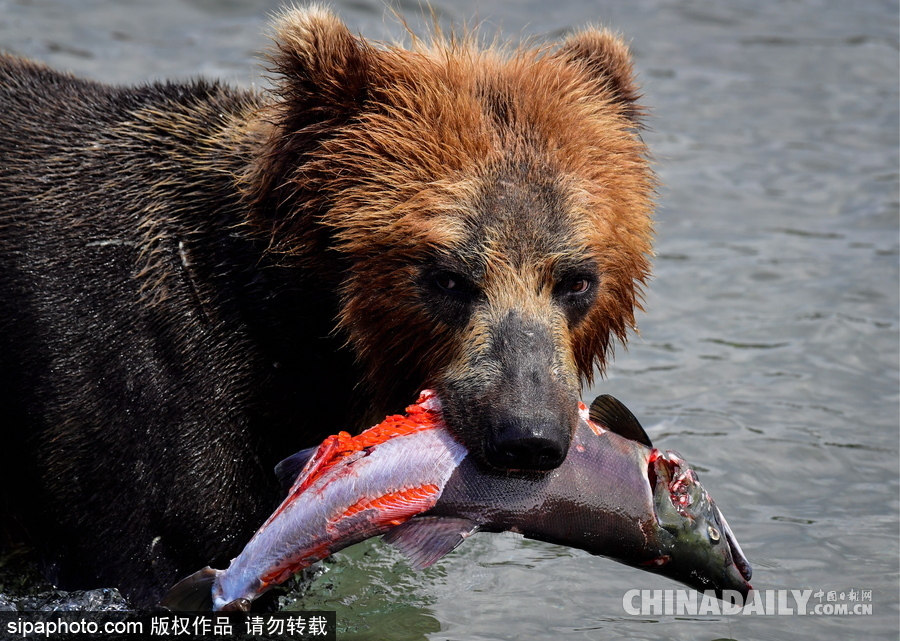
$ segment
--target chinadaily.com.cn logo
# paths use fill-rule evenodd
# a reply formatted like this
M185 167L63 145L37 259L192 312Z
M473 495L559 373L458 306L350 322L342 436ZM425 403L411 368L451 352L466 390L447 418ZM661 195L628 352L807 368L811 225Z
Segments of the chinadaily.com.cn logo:
M829 590L793 589L751 590L745 598L740 592L729 590L724 591L720 600L712 590L702 592L686 589L651 590L631 589L624 594L622 604L626 613L634 616L661 615L709 615L713 616L732 615L778 615L861 616L872 615L872 589Z

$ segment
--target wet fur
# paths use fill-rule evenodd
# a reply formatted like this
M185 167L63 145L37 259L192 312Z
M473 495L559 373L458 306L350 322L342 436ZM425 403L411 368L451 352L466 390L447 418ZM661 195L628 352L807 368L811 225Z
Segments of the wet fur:
M224 568L279 500L274 464L339 429L364 427L407 404L426 385L441 392L449 426L480 456L514 409L527 417L546 416L551 429L572 430L579 387L605 364L614 338L625 339L649 268L653 179L638 132L641 114L626 46L608 32L588 28L553 47L522 49L479 48L474 36L440 36L407 49L376 45L352 35L336 17L316 7L287 13L278 21L271 63L277 89L268 95L202 82L118 88L80 80L13 57L0 57L0 391L5 447L0 467L7 492L2 519L9 536L30 540L46 557L48 572L64 587L119 585L136 605L152 605L175 580L205 565ZM460 279L455 292L440 288L448 273ZM592 282L584 296L571 293L580 278Z

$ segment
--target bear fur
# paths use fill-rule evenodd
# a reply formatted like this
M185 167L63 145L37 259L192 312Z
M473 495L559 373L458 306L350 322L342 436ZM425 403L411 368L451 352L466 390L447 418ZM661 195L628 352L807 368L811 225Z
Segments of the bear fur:
M608 31L588 28L551 47L509 49L479 46L474 35L436 35L407 49L364 41L324 8L287 11L278 21L271 55L272 91L245 91L203 81L113 87L61 74L29 61L0 55L0 373L2 524L7 540L23 540L41 554L49 577L62 588L117 586L138 607L151 607L175 581L205 565L224 568L281 499L272 469L279 460L342 429L359 430L404 407L426 386L439 391L449 427L484 464L503 469L550 469L565 457L582 386L603 368L615 337L625 341L649 268L654 177L639 133L642 115L627 47Z

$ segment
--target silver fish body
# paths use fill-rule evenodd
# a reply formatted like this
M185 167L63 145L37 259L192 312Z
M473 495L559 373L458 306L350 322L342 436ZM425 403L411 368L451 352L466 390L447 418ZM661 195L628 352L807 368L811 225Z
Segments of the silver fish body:
M281 583L301 568L321 559L340 549L395 528L393 521L431 504L426 492L416 497L415 488L431 486L442 488L467 451L444 430L426 430L413 434L394 438L348 457L341 466L330 470L295 497L289 497L261 528L215 583L212 596L214 610L240 599L251 600L268 586ZM414 462L406 460L414 451L416 455ZM364 497L370 497L378 501L367 504ZM260 575L260 567L268 568L264 575ZM396 494L402 494L402 498L389 499Z
M472 457L465 458L450 477L435 507L387 534L385 538L405 551L417 565L427 565L475 531L514 531L532 539L569 546L675 579L699 590L736 591L746 596L750 588L751 568L723 516L699 481L693 469L675 452L663 452L622 437L591 422L583 421L576 431L567 457L561 466L547 473L493 474L480 469Z

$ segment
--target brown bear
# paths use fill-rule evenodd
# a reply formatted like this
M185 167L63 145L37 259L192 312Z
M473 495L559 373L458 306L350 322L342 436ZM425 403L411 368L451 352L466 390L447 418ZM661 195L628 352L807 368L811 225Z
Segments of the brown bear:
M49 577L62 587L118 586L137 607L151 606L179 578L207 564L224 568L280 500L273 467L279 460L341 429L358 430L405 406L426 386L440 393L448 425L483 464L499 469L548 470L565 459L581 388L604 363L615 338L625 340L649 267L654 179L639 132L642 114L628 50L614 34L590 27L551 47L479 47L473 35L438 35L404 49L359 39L325 9L287 11L277 22L270 91L243 91L204 81L113 87L72 77L12 56L0 56L0 373L2 524L7 539L23 539L43 556Z

